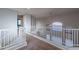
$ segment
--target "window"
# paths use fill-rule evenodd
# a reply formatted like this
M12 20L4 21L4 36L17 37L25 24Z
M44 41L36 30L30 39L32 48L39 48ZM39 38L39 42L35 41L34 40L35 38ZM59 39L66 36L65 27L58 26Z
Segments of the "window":
M56 22L52 23L52 30L57 31L62 31L62 25L64 25L60 22Z

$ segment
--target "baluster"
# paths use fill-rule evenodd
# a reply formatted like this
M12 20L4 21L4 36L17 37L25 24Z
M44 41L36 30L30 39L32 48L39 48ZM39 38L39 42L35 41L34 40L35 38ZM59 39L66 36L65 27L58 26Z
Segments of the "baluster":
M75 46L75 42L74 35L74 29L73 32L73 36L72 34L73 40L73 46Z
M62 30L62 45L65 45L66 33L66 29L64 30Z
M78 47L79 45L79 28L78 30Z
M78 45L78 29L77 31L77 47Z
M1 47L1 29L0 31L0 49Z
M1 31L1 40L2 44L1 44L3 48L3 41L4 43L3 38L3 31Z
M74 28L74 45L77 46L77 41L76 43L77 40L76 35L77 37L76 32L76 30Z
M50 29L50 41L52 41L52 31Z
M71 40L73 44L73 30L71 30Z
M5 43L6 38L5 37L5 33L6 31L4 29L4 36L3 34L4 38L4 47L5 49L6 41Z

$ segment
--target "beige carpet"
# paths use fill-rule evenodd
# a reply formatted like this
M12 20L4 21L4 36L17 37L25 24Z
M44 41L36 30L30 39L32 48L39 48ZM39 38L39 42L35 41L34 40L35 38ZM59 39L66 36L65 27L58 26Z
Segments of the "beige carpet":
M60 49L54 46L47 43L36 38L31 36L27 35L27 46L23 47L17 50L60 50Z

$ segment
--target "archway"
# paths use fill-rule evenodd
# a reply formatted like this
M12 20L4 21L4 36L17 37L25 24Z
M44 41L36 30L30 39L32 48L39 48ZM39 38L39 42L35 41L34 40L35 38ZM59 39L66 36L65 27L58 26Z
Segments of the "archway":
M53 22L52 25L52 30L57 31L62 31L62 29L63 23L59 22Z

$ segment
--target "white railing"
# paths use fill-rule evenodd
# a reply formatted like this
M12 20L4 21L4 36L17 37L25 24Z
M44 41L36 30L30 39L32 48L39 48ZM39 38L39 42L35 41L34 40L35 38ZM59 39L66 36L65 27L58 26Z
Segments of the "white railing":
M72 47L79 47L79 29L73 29L63 28L62 31L58 31L50 30L50 28L41 28L37 30L35 31L37 32L33 31L35 32L31 32L33 33L44 38L50 40L48 41L52 41L65 46Z
M21 29L19 30L19 35L16 30L8 30L8 29L2 29L0 30L0 49L6 49L6 48L11 48L12 46L16 46L16 45L18 46L22 44L23 45L23 44L26 44L25 38L26 39L25 33L24 33L23 29ZM24 43L22 44L22 43Z
M7 48L5 47L12 45L10 44L14 44L13 43L16 39L17 35L15 31L14 30L2 29L0 31L0 49Z
M62 35L62 44L66 45L66 41L69 40L70 40L70 41L74 47L78 47L79 45L79 29L64 29Z

